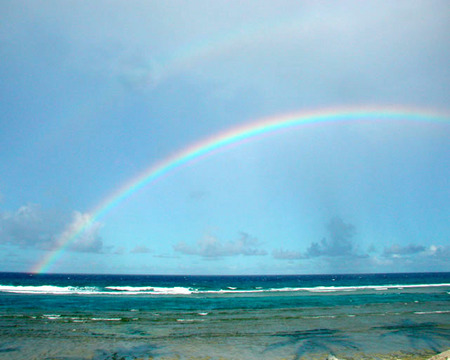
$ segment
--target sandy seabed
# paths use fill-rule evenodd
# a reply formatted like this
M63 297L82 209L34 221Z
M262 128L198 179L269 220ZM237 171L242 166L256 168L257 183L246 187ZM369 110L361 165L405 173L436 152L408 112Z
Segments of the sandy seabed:
M281 310L276 310L276 316L267 316L271 312L266 310L257 316L249 310L239 315L239 319L227 313L200 315L196 313L184 313L182 319L172 313L155 315L130 312L128 318L126 312L111 314L102 319L83 317L79 314L68 317L60 316L38 316L4 317L0 319L0 360L163 360L309 360L428 360L447 360L450 356L448 351L439 357L433 357L440 352L448 349L448 326L435 326L432 317L427 315L426 322L401 322L392 330L392 319L381 317L388 323L390 332L386 332L384 327L377 326L374 331L372 317L345 317L345 321L339 318L323 318L310 320L296 317L289 311L280 322Z

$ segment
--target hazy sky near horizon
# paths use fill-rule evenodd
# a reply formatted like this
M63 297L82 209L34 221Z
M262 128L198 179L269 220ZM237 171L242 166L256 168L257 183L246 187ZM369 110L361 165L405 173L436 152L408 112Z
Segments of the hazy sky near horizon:
M0 1L0 271L28 271L54 250L68 231L119 188L156 163L201 140L262 118L337 108L400 108L449 113L450 95L450 3L446 1L148 1ZM301 126L235 146L189 164L136 192L103 215L81 234L47 270L51 272L182 274L245 274L425 271L450 271L450 163L450 122L391 121L324 124Z

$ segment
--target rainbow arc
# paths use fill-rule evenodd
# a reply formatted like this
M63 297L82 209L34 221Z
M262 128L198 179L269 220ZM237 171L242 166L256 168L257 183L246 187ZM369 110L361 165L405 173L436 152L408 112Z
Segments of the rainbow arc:
M331 123L404 121L413 122L450 123L450 114L428 111L423 109L374 107L375 108L355 108L323 110L312 112L303 112L272 116L238 126L199 141L153 164L147 168L139 175L131 179L121 186L102 201L84 217L76 226L72 226L64 231L64 237L60 239L57 247L51 251L29 270L33 273L43 273L48 271L78 237L104 216L112 209L118 206L127 198L165 176L172 174L177 169L191 164L205 156L214 155L216 151L226 149L232 145L238 145L249 140L255 140L264 135L274 135L283 130L310 124L317 124L317 126L324 126Z

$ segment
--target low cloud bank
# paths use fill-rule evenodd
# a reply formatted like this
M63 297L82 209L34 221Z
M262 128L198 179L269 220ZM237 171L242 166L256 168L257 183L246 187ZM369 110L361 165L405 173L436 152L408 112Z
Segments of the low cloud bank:
M232 241L222 241L213 236L207 236L200 240L194 245L190 245L184 242L180 242L173 246L174 251L187 255L196 255L205 258L217 258L240 255L247 256L262 256L268 253L264 250L259 248L260 244L258 239L252 237L246 233L242 233L239 239Z
M311 242L304 252L296 250L279 248L272 251L272 257L281 261L286 260L291 262L295 260L303 261L314 260L320 260L327 271L349 271L353 272L364 271L441 271L447 268L446 264L450 254L450 247L439 245L408 244L404 245L394 244L385 247L382 251L377 253L373 247L365 251L356 245L356 227L352 224L344 222L341 218L335 217L326 224L327 235L319 242Z
M51 250L64 244L76 235L69 247L68 250L76 252L97 253L102 253L107 251L99 234L102 224L98 222L92 222L89 214L79 212L75 211L71 213L55 212L44 210L37 204L28 204L20 207L16 212L4 212L0 213L0 244L6 244L16 246L23 248L34 248L44 250ZM82 232L78 232L87 224L89 224Z

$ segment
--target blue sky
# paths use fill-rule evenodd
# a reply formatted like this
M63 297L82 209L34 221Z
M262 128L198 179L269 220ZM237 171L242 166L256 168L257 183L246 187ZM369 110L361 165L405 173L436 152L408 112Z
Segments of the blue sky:
M169 1L0 1L0 256L0 271L27 271L57 247L66 232L83 219L108 196L155 163L203 139L244 124L288 113L335 108L393 107L416 108L449 113L449 65L450 4L446 1L342 1L335 3L300 1ZM414 271L449 271L450 203L450 123L393 121L381 123L347 123L294 128L222 151L183 168L137 192L112 209L81 234L48 271L65 272L180 274L281 274Z

